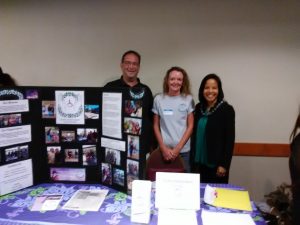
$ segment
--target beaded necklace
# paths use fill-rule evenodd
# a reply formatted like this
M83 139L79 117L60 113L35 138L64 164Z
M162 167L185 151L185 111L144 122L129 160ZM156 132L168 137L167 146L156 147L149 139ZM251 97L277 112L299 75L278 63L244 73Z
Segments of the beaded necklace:
M142 99L143 98L145 93L144 89L143 89L139 92L135 93L134 91L130 89L129 91L130 95L133 99Z
M201 112L204 116L208 116L214 113L225 101L223 100L221 101L214 107L210 110L211 111L205 112L203 109L203 107L200 107Z

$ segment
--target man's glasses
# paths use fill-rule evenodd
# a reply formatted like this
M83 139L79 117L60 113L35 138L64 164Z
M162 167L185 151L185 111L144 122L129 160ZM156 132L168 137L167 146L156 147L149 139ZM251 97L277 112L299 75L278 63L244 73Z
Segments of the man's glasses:
M137 67L139 66L139 63L136 62L124 61L123 60L123 64L127 66L131 66L130 65L132 66Z

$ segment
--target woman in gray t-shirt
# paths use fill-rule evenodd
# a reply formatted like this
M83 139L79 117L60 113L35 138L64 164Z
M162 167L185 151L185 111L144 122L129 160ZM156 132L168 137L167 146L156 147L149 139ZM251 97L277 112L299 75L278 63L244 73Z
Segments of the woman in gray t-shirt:
M194 115L193 117L194 103L191 94L188 76L185 70L179 67L172 67L167 72L164 78L163 89L163 94L160 94L155 97L152 111L154 114L154 132L164 159L167 161L174 161L180 153L184 161L186 171L190 172L189 160L190 144L190 138L193 129Z

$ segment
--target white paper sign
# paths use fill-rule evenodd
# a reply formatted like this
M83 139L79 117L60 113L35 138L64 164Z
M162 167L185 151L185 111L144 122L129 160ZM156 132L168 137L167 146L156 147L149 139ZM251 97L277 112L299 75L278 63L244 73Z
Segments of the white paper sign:
M0 196L9 193L28 187L33 185L32 161L31 159L27 159L29 160L26 160L10 164L2 166L0 166Z
M141 180L134 180L132 183L132 194L131 215L131 222L142 223L148 224L150 219L151 199L151 188L152 184L151 181Z
M236 225L240 224L245 225L255 225L254 221L253 220L249 214L235 213L212 212L206 210L203 210L201 216L203 225Z
M4 100L0 101L0 113L7 113L24 112L28 112L29 110L28 98L24 100Z
M21 126L17 126L5 128L0 128L0 147L2 147L16 144L30 142L31 140L31 125L25 125Z
M197 215L195 210L186 210L168 209L159 209L158 216L158 221L157 225L197 225ZM216 224L212 224L210 225L214 225Z
M101 147L109 148L111 149L115 149L121 151L125 151L125 141L120 141L112 139L102 137L101 140Z
M122 137L121 129L122 129L121 117L122 107L122 93L111 93L103 92L102 107L102 134L105 136L121 139Z
M156 185L155 208L181 209L198 210L200 209L200 174L182 173L178 173L156 172Z

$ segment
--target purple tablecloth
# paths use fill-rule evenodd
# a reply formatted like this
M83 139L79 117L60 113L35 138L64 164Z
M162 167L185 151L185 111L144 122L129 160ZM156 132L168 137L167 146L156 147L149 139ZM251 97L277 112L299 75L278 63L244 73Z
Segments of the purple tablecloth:
M80 225L122 225L135 224L130 222L130 213L131 197L123 193L98 184L70 184L54 183L52 184L42 184L24 189L4 196L0 196L0 225L44 225L57 224L61 225L65 224ZM78 189L92 190L90 189L108 189L109 192L99 211L97 212L91 212L67 210L60 209ZM36 196L48 194L62 194L63 198L58 209L54 211L29 211L35 200ZM253 211L251 215L256 225L265 225L265 222L253 204ZM201 209L206 209L211 211L228 212L232 212L231 210L213 207L203 203L202 198L201 200ZM157 224L157 209L154 208L154 204L153 202L150 224L155 225ZM197 213L198 225L202 225L201 216L201 210ZM216 185L219 187L226 187L239 189L239 187L228 185ZM201 183L201 199L204 194L204 189L205 185Z

